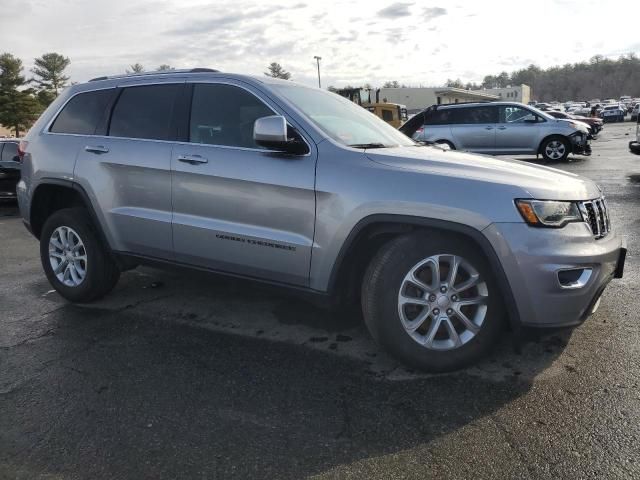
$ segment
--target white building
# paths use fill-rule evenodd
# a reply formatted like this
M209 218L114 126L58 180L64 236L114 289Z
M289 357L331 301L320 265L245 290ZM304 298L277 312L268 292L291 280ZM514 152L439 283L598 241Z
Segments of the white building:
M531 89L528 85L522 84L523 85L512 86L504 88L483 89L480 91L498 96L500 100L520 102L526 104L531 100Z
M477 101L493 101L500 100L500 97L483 90L471 90L449 87L425 88L380 88L378 101L402 104L406 106L408 113L415 113L435 104L447 104Z

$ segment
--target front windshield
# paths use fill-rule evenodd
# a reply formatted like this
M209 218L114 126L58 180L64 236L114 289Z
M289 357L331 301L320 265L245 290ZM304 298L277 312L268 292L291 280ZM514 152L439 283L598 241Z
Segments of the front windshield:
M538 115L547 120L554 120L554 118L552 116L545 112L537 108L532 106L528 106L529 109L534 112Z
M312 88L294 85L273 85L275 89L291 102L319 128L330 137L343 145L361 147L381 147L412 146L417 144L367 110L334 93Z

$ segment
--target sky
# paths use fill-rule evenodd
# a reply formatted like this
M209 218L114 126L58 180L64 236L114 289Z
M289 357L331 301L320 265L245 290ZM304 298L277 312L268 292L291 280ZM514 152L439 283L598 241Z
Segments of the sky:
M592 1L588 0L438 0L434 1L320 0L214 0L0 0L0 48L23 59L27 75L36 56L54 50L72 59L68 71L73 81L82 82L96 76L124 73L130 64L140 62L149 71L165 63L178 68L209 67L228 72L261 75L270 62L279 62L300 84L317 85L316 55L322 57L320 64L322 86L365 85L381 86L385 81L394 80L413 86L441 86L449 78L480 82L485 75L522 68L532 63L544 67L587 60L597 54L613 58L633 52L640 55L640 35L636 21L640 16L640 2L633 0Z

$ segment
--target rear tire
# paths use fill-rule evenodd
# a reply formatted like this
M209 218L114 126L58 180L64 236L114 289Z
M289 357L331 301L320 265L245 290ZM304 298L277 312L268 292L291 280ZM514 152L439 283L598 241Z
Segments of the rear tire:
M113 289L119 279L120 271L109 251L100 239L89 213L83 208L67 208L55 212L46 221L41 231L40 242L41 261L46 275L53 288L62 296L71 302L86 303L100 298Z
M439 233L415 232L392 240L381 248L371 262L364 276L362 287L362 304L365 322L372 336L380 346L407 364L419 369L435 372L449 371L467 366L482 357L496 342L503 330L504 311L497 286L487 260L474 245L456 236ZM421 276L424 291L413 283L414 275ZM470 272L477 274L477 282L463 289L464 284L475 278ZM458 272L451 282L449 276L451 271Z
M540 151L545 161L549 162L554 161L566 161L570 152L570 145L568 140L561 136L553 136L544 140L540 147Z

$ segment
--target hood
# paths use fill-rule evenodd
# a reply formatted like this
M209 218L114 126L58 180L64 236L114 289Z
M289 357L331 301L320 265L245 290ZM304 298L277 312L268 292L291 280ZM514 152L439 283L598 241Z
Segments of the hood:
M372 161L392 167L410 170L423 174L466 178L481 181L517 187L523 190L523 197L554 200L587 200L600 197L602 192L593 181L575 174L544 166L540 166L520 161L454 151L447 151L437 147L419 146L365 150L365 155Z
M556 119L556 122L572 123L578 126L578 130L584 133L588 133L589 131L589 126L585 123L584 122L572 119Z

